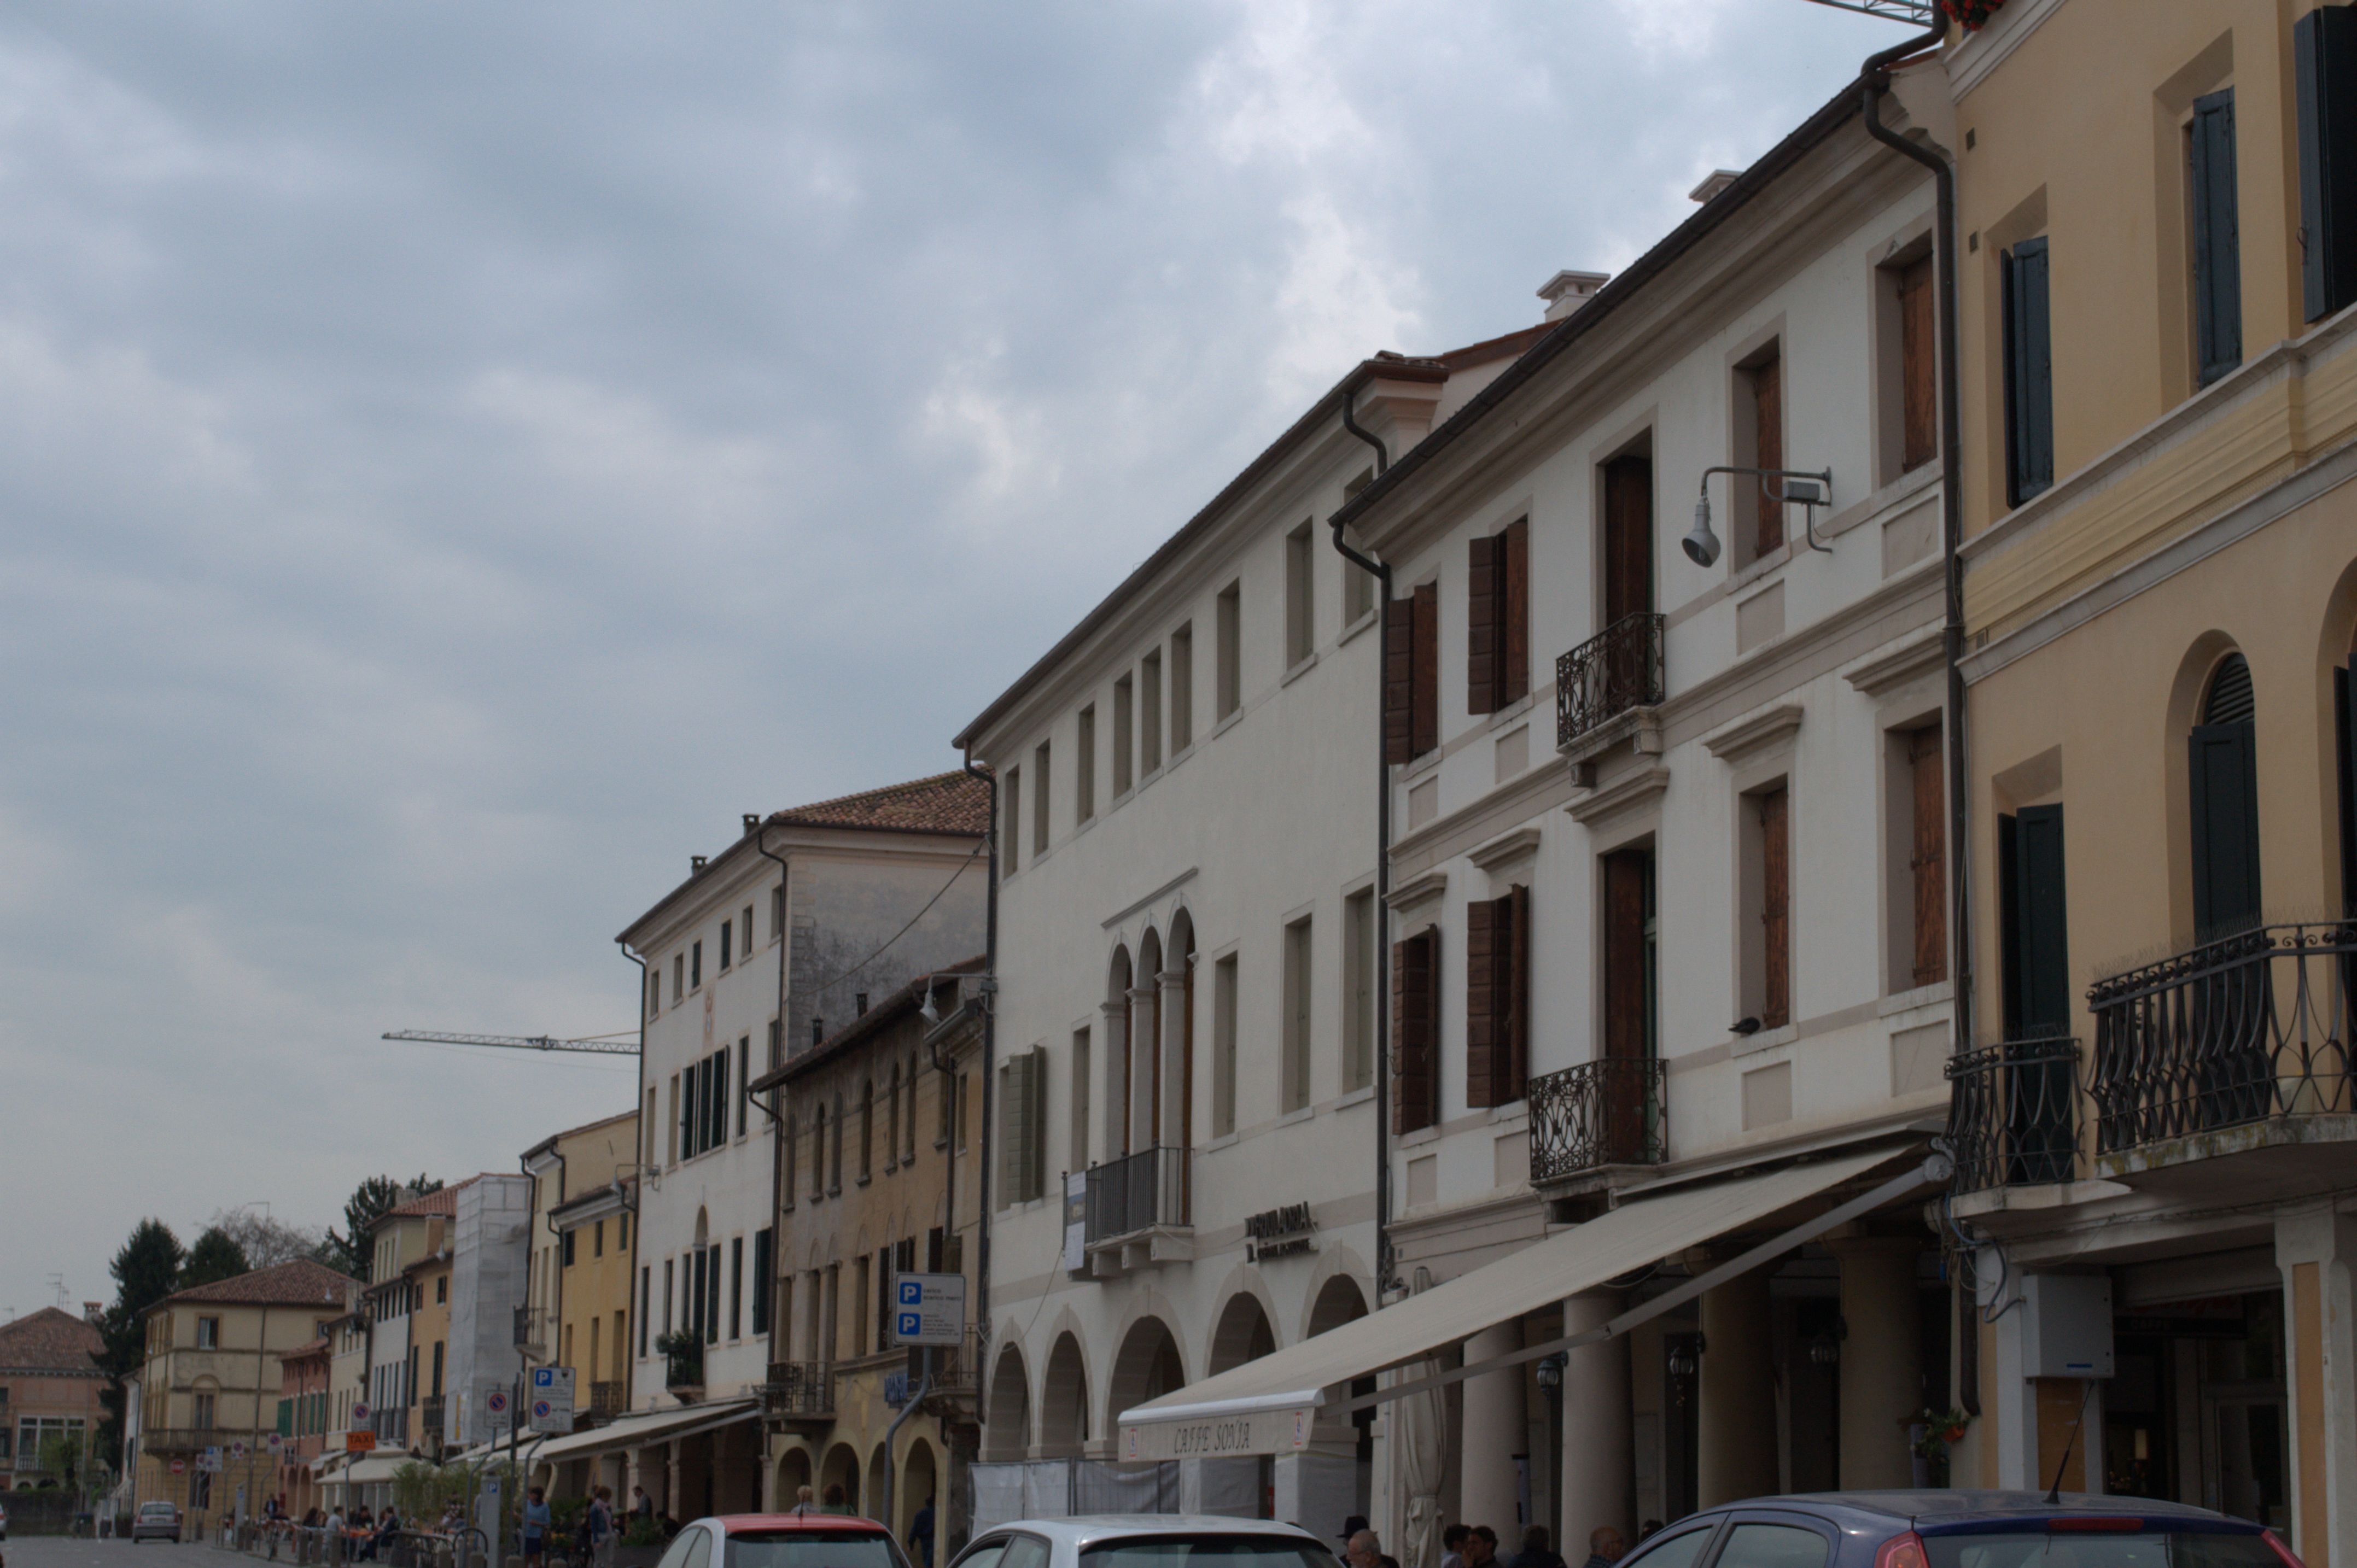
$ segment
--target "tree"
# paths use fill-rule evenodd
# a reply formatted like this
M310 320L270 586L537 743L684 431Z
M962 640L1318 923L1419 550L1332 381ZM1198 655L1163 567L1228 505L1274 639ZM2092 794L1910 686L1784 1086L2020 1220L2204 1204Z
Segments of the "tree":
M217 1227L208 1227L190 1248L181 1269L179 1286L182 1290L231 1279L249 1272L249 1262L237 1240Z
M371 1235L378 1219L390 1208L414 1197L441 1189L443 1183L422 1174L406 1188L385 1176L371 1176L361 1182L345 1206L346 1230L340 1233L330 1228L319 1256L319 1260L365 1283L370 1281Z
M145 1362L145 1313L177 1288L186 1253L170 1228L157 1219L142 1219L112 1261L109 1269L119 1288L102 1323L102 1345L98 1360L110 1380L100 1393L106 1413L98 1434L98 1454L108 1468L120 1468L125 1393Z
M277 1221L253 1206L240 1208L216 1211L208 1222L208 1230L220 1232L236 1242L251 1269L266 1268L292 1261L319 1258L326 1241L323 1231Z

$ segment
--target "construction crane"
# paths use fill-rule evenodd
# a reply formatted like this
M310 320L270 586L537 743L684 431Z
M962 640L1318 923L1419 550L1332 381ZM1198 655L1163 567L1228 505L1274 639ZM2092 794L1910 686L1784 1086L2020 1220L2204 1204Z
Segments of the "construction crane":
M531 1050L638 1056L640 1047L636 1042L590 1038L561 1038L546 1036L529 1036L410 1030L386 1032L380 1036L382 1040L463 1045Z
M1927 27L1939 18L1936 0L1813 0L1817 4L1866 15Z

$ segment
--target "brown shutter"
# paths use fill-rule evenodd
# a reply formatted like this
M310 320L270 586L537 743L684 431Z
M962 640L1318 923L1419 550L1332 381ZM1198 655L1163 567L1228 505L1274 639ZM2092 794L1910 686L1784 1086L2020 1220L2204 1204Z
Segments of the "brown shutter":
M1413 756L1421 756L1438 747L1438 680L1437 584L1428 582L1415 588L1413 595L1415 633L1411 701L1411 745Z
M1415 646L1414 604L1412 597L1389 600L1385 606L1385 660L1383 695L1385 762L1402 765L1413 759L1413 675L1415 664Z
M1604 619L1607 628L1630 615L1650 611L1652 605L1652 463L1643 456L1616 457L1605 466L1606 524Z
M1434 1124L1437 1084L1434 1070L1437 996L1437 932L1428 929L1394 944L1393 954L1393 1131L1396 1135Z
M1755 466L1766 470L1782 467L1781 433L1781 358L1770 358L1755 368L1751 373L1755 418ZM1755 560L1781 548L1785 541L1781 480L1769 479L1758 485L1758 516Z
M1480 899L1467 906L1466 1009L1467 1105L1484 1108L1504 1102L1498 1084L1502 1027L1507 1022L1501 1016L1505 1000L1499 988L1497 957L1502 947L1499 918L1501 911L1511 919L1511 909L1501 911L1501 901Z
M1910 746L1913 818L1911 854L1915 934L1913 976L1916 985L1934 984L1946 978L1944 799L1941 727L1934 725L1913 733Z
M1790 965L1789 790L1779 788L1757 798L1761 827L1762 864L1761 910L1764 969L1761 1022L1764 1028L1779 1028L1791 1022Z
M1638 1060L1646 1056L1644 1020L1644 872L1641 852L1623 851L1607 855L1603 862L1605 918L1605 1055L1613 1059Z
M1491 535L1469 540L1467 639L1468 711L1476 714L1492 713L1504 704L1498 686L1501 594L1501 536Z
M1522 699L1530 693L1529 527L1527 518L1512 523L1501 535L1500 614L1501 639L1499 657L1498 694L1501 708Z
M1510 1024L1502 1103L1523 1099L1529 1074L1530 1044L1532 1036L1530 1004L1532 943L1529 887L1515 885L1501 905L1508 917L1509 934L1505 957L1507 1015Z
M1932 285L1933 259L1928 255L1901 270L1899 276L1902 413L1902 470L1910 470L1936 456L1938 449L1936 360Z

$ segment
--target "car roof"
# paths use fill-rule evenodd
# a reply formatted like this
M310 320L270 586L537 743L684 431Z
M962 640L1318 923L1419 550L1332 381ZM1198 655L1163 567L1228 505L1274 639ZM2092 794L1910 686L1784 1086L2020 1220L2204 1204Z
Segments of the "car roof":
M1294 1524L1274 1520L1175 1514L1102 1514L1045 1520L1013 1520L992 1527L992 1530L1019 1530L1081 1546L1114 1537L1210 1533L1262 1535L1323 1544L1316 1535Z
M709 1516L693 1522L716 1527L727 1533L756 1530L848 1530L881 1535L888 1533L880 1522L862 1517L814 1512L790 1512Z
M2050 1503L2045 1493L2027 1490L1892 1489L1844 1491L1757 1498L1723 1505L1706 1511L1710 1517L1738 1509L1796 1506L1833 1517L1869 1515L1884 1520L1910 1522L1918 1530L1932 1533L2011 1520L2047 1519L2074 1515L2172 1520L2236 1531L2255 1530L2260 1527L2203 1508L2156 1499L2069 1493Z

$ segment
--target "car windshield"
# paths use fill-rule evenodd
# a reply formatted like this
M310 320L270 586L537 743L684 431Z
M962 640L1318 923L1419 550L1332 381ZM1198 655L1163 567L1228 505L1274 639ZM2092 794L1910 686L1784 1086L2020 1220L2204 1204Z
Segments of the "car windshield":
M1268 1535L1174 1533L1105 1541L1088 1548L1082 1552L1082 1568L1336 1568L1334 1558L1318 1542Z
M1931 1568L2280 1568L2280 1561L2261 1535L2255 1533L2066 1530L1994 1534L1930 1535L1924 1540Z
M145 1517L169 1517L174 1510L174 1505L167 1502L152 1502L143 1506L142 1512Z
M810 1528L791 1530L733 1531L728 1535L726 1568L908 1568L907 1562L889 1537L876 1530Z

